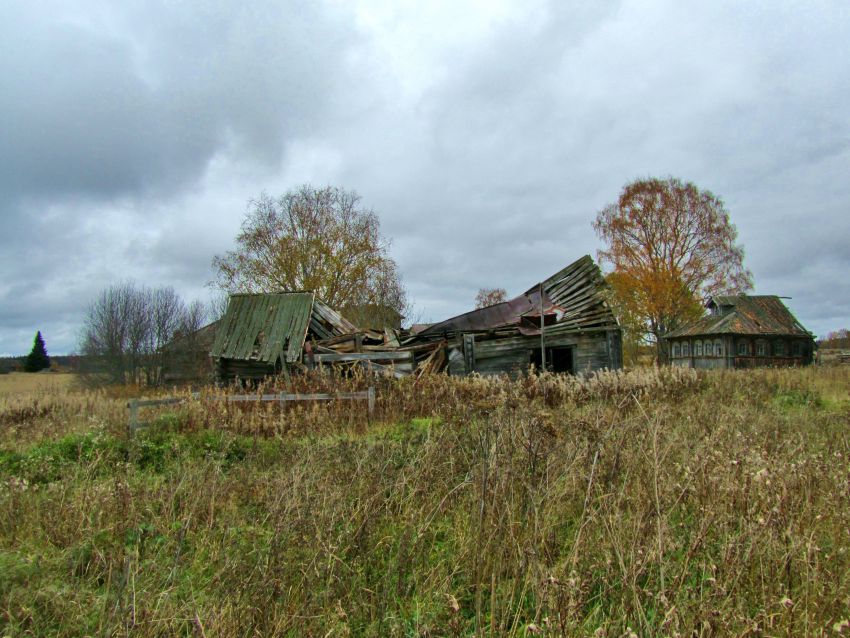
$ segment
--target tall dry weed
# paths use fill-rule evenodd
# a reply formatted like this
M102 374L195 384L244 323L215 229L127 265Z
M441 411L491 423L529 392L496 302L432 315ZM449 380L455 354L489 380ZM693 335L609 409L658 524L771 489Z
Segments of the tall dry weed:
M227 403L220 397L229 390L206 390L199 399L145 413L154 425L131 439L124 432L124 404L90 392L0 404L4 435L0 467L0 623L10 635L314 635L415 636L839 635L850 606L850 444L850 372L811 369L700 374L684 370L655 368L578 378L544 375L519 379L433 377L399 382L324 376L299 379L285 391L358 390L376 382L379 404L371 417L362 403L336 402L289 406ZM284 386L271 383L257 392L282 391Z

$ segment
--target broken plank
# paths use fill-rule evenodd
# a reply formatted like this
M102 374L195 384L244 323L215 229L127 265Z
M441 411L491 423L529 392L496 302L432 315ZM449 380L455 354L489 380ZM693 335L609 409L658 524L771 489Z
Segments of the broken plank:
M412 353L408 351L386 351L382 352L345 353L327 354L323 353L314 355L316 363L327 363L353 361L384 361L391 360L408 361L412 360Z

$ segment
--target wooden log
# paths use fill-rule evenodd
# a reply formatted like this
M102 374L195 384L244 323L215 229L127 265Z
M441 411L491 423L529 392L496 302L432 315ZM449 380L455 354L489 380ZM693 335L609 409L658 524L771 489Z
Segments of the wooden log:
M315 344L316 346L329 347L351 341L355 340L358 335L362 335L362 333L349 333L351 334L346 334L319 341Z
M316 354L315 359L317 363L326 363L356 361L388 361L392 360L405 361L412 361L412 353L405 351L386 351L382 352L345 353L329 354Z
M357 361L357 365L371 372L390 375L395 378L400 379L410 375L411 370L409 365L405 364L408 369L402 371L401 366L386 366L370 361Z

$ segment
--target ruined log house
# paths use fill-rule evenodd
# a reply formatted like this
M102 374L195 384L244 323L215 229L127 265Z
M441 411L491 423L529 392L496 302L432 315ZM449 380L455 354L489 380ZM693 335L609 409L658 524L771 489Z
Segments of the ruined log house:
M581 373L622 367L622 331L604 297L605 282L600 270L590 256L585 256L513 299L463 314L429 326L404 343L422 343L431 340L445 340L448 350L448 372L453 375L476 373L484 375L505 374L516 376L525 372L532 366L539 370L543 368L552 372Z
M230 296L227 311L220 321L211 353L215 368L217 382L228 383L238 378L244 380L259 380L270 375L281 374L287 375L292 366L301 362L306 340L318 341L356 332L356 327L310 292L285 292L272 294L235 294Z

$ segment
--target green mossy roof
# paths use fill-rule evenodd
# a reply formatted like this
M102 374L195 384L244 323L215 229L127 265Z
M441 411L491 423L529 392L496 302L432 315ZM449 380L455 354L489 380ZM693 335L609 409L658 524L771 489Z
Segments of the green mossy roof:
M314 304L314 295L310 292L270 294L239 294L231 296L227 310L219 325L211 353L211 357L260 361L274 365L278 358L287 363L299 361Z

